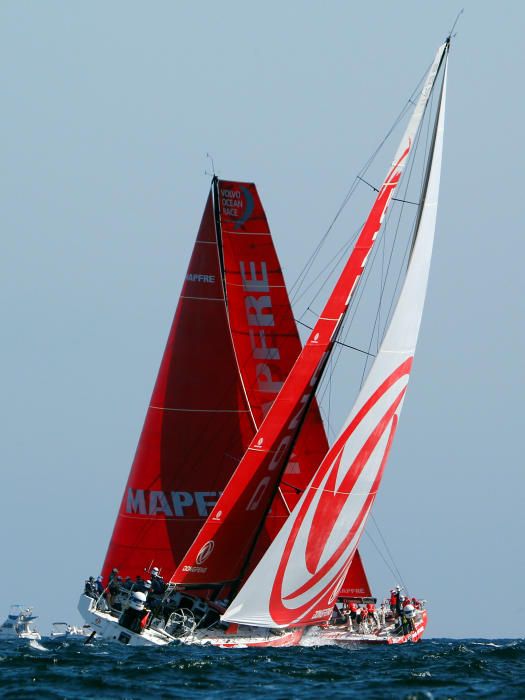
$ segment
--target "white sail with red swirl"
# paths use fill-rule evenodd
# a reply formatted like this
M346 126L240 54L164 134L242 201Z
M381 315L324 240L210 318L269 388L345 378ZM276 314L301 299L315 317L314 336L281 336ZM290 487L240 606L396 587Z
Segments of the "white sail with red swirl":
M353 293L362 274L391 200L402 175L445 52L444 45L438 51L388 173L348 260L306 344L233 475L196 538L174 573L170 582L187 586L204 587L242 580L248 569L252 554L283 472L303 423L305 411L312 401L318 382L335 342Z
M404 284L386 334L372 367L344 427L285 525L255 570L231 604L223 619L244 624L279 627L314 624L328 620L346 577L378 489L395 433L406 392L418 335L426 292L434 236L442 156L446 77L446 64L432 138L433 151L428 160L412 252ZM446 61L448 41L438 51L437 68Z

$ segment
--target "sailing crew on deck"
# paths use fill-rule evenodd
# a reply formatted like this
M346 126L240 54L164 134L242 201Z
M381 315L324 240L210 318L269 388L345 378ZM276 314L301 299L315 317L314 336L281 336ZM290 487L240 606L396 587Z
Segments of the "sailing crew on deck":
M370 629L379 628L380 624L379 623L379 617L374 603L368 603L367 605L368 621Z
M395 614L398 619L401 615L402 610L403 606L402 601L404 597L401 593L401 588L398 584L396 587L395 594Z
M146 594L142 592L133 592L130 598L129 605L120 617L119 624L133 632L140 633L147 619L149 612L146 608Z
M386 620L386 604L384 600L381 604L379 614L379 622L381 627L385 626Z
M161 595L165 592L167 586L160 574L158 567L154 567L151 571L151 582L153 593Z
M90 576L85 582L84 593L88 596L92 598L97 599L98 597L97 592L97 588L95 580L93 576Z
M390 594L390 608L391 612L395 615L396 614L396 610L397 598L396 589L391 589Z
M358 608L355 602L351 602L349 606L349 615L348 626L351 631L357 626L357 612Z
M106 596L109 607L113 608L116 602L116 598L120 592L120 588L118 572L118 568L113 568L110 574L109 579Z
M132 589L134 591L141 592L145 592L145 583L141 576L137 575L134 583Z

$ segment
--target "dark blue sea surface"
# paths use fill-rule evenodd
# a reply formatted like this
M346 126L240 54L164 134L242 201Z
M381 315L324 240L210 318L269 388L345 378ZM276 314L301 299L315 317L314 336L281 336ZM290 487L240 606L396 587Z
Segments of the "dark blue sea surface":
M81 640L64 643L43 639L41 644L47 651L31 648L28 643L4 642L0 644L0 698L123 698L214 698L218 699L267 697L273 700L292 698L333 700L337 698L397 698L408 700L463 698L525 698L525 640L471 640L427 639L418 644L379 648L344 649L332 646L302 648L223 650L214 648L178 646L159 648L133 649L98 642L92 646L85 646Z

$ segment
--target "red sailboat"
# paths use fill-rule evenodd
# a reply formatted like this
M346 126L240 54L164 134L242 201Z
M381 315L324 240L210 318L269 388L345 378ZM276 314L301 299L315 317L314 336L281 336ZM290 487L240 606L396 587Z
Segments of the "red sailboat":
M268 224L254 184L214 180L137 450L102 573L132 577L152 567L172 574L160 606L151 605L145 593L130 590L127 602L141 625L128 627L111 609L103 611L92 596L82 596L80 609L103 636L130 644L164 644L176 635L186 642L242 646L297 644L302 639L352 643L357 640L390 643L419 639L426 625L426 612L407 604L404 611L384 611L384 619L366 628L346 609L335 608L337 600L373 602L357 547L381 480L404 400L422 313L433 241L441 163L448 49L448 39L438 50L390 168L340 276L302 350ZM314 394L342 329L343 322L415 143L430 97L437 103L405 281L380 348L343 429L329 449ZM339 614L344 624L333 624Z

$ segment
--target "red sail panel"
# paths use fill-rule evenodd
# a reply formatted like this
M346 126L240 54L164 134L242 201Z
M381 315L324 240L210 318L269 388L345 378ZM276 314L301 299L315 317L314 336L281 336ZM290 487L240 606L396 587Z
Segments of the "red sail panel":
M361 558L359 551L356 550L355 554L352 560L348 573L339 593L339 598L358 597L363 598L372 596L371 591Z
M161 568L169 577L191 544L238 463L255 430L240 382L228 324L220 267L211 194L208 199L149 407L104 564L103 575L116 566L122 576L136 576L152 563Z
M299 355L302 347L283 276L266 217L256 188L253 183L218 181L218 196L226 289L230 327L240 373L256 425L260 425ZM328 442L316 401L311 405L305 424L289 461L280 490L273 503L252 560L252 566L258 561L285 521L328 450Z
M254 533L258 531L282 474L282 470L300 428L304 412L312 400L317 384L318 377L322 372L334 343L337 331L375 240L388 205L398 183L410 149L411 139L389 171L349 258L304 348L230 481L197 537L172 578L173 583L194 585L212 584L237 580L244 572L246 561L253 546Z

